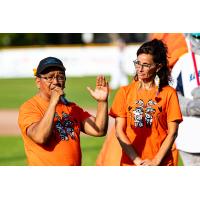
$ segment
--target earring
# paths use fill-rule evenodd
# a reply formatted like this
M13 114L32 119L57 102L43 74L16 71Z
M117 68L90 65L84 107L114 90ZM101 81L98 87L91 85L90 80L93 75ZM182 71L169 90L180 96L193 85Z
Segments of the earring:
M160 80L159 75L158 77L157 73L154 79L155 84L158 88L156 94L157 97L159 93Z
M155 84L159 89L160 80L159 75L158 77L157 73L154 79Z

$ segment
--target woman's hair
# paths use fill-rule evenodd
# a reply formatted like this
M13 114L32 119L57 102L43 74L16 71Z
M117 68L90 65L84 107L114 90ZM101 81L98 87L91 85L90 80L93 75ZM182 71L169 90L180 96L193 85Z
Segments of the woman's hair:
M163 40L154 39L152 40L147 42L143 44L142 45L138 50L137 53L137 57L141 54L148 54L152 55L154 63L157 65L161 64L162 65L161 69L157 72L157 74L160 79L159 90L161 90L164 86L169 85L170 80L171 82L171 77L169 68L168 64L167 47L162 41ZM134 77L134 80L138 80L137 73Z

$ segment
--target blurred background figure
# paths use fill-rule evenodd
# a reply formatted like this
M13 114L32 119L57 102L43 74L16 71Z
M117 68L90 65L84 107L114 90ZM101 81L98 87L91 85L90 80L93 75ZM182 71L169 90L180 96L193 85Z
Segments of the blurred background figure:
M82 36L82 41L86 44L92 43L94 39L94 34L92 33L82 33L81 38Z
M115 42L118 48L118 61L115 69L111 75L111 79L109 85L111 90L114 90L122 86L128 85L128 76L125 71L124 65L125 59L124 61L125 55L126 44L125 41L121 38L120 38L115 41L117 42Z
M200 136L199 132L200 116L200 82L199 78L200 70L200 33L192 33L190 34L185 34L186 40L188 47L188 52L183 55L180 58L174 66L172 72L172 76L174 79L174 86L178 92L178 95L181 107L181 110L184 116L183 122L180 126L179 130L179 134L176 140L176 144L182 158L184 165L200 165Z

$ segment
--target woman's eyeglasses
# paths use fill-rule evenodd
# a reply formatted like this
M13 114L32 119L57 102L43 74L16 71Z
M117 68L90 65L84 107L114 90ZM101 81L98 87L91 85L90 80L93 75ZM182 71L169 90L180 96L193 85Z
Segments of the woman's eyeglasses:
M150 67L155 66L155 64L146 64L148 63L141 64L140 61L136 60L133 61L135 68L140 68L140 65L144 70L144 68L147 69L152 68Z

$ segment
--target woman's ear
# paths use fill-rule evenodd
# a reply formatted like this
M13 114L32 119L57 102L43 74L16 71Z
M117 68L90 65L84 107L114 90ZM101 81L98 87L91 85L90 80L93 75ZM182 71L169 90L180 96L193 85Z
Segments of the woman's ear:
M36 77L35 82L38 89L40 89L40 85L41 81L40 78Z

